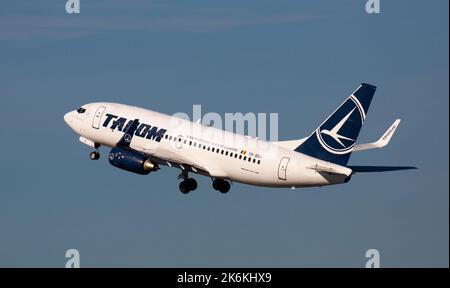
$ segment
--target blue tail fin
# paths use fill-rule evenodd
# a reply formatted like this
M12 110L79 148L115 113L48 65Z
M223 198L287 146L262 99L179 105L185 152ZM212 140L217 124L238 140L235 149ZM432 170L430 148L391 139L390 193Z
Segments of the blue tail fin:
M365 119L367 112L376 89L376 87L366 83L362 83L351 96L350 96L299 146L295 150L295 151L323 160L341 165L346 165Z

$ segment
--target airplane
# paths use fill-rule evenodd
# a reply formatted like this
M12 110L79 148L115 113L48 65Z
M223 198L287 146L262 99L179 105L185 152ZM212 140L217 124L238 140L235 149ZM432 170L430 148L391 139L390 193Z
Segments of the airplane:
M296 140L271 142L239 134L138 107L115 103L103 102L84 104L79 109L64 114L64 121L80 136L79 141L95 149L90 154L90 159L99 160L99 146L112 147L108 156L110 164L127 171L143 175L158 171L163 166L179 168L181 172L178 178L182 180L179 184L179 190L185 194L197 189L197 181L188 174L197 174L206 176L212 179L212 187L222 193L228 193L233 182L260 186L293 188L323 186L349 182L353 175L359 173L418 169L410 166L352 166L348 164L351 153L370 149L383 148L388 144L400 123L400 119L396 119L386 132L375 142L360 144L355 143L364 122L376 87L363 82L346 100L307 137Z

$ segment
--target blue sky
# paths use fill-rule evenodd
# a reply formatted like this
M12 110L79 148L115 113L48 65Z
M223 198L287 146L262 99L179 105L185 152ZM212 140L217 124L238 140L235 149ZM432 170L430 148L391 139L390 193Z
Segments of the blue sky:
M46 0L31 5L26 1L2 1L0 5L0 125L2 154L0 200L0 266L65 266L65 250L73 248L80 250L82 266L157 267L189 266L363 267L365 250L375 248L380 251L381 265L387 267L415 267L448 266L449 244L449 153L449 114L448 1L381 1L381 14L365 14L365 1L119 1L81 0L81 14L66 15L64 1ZM238 184L225 196L214 191L208 178L198 176L199 189L186 196L178 191L177 170L166 168L148 176L133 175L110 166L104 156L109 151L103 147L101 161L93 162L88 159L89 147L83 145L62 119L64 113L88 102L111 101L136 105L166 113L191 112L193 104L201 104L204 112L279 112L279 139L287 140L300 138L312 131L362 81L378 87L359 141L374 141L398 116L403 120L395 137L386 149L356 153L350 159L351 165L414 165L420 170L354 176L349 184L330 187L292 190L261 188Z

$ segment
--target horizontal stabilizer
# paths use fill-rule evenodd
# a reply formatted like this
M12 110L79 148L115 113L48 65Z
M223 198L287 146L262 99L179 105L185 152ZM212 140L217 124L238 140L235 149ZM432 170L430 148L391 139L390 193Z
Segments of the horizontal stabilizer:
M330 162L330 166L314 165L306 168L308 168L314 170L318 172L323 172L333 174L338 174L348 176L352 174L352 170L349 169L349 168L338 165L334 165L331 163Z
M356 144L353 149L353 152L357 151L361 151L371 149L378 148L382 148L387 145L394 134L401 120L402 119L396 119L394 122L387 130L376 142L361 144Z
M394 171L403 170L418 169L417 167L405 166L348 166L348 168L352 169L353 173L357 173L376 172L381 172Z

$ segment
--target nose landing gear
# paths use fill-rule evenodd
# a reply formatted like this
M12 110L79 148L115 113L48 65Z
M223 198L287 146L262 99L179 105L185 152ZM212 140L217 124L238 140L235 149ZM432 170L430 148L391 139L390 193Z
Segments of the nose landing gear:
M100 156L99 150L100 144L95 143L94 146L95 144L94 148L95 146L95 151L94 151L89 154L90 159L93 160L97 160L101 157Z
M94 151L90 153L89 156L91 160L98 160L100 157L100 153L98 151Z

